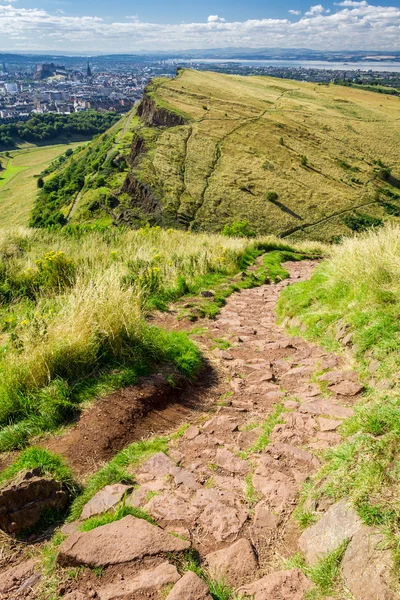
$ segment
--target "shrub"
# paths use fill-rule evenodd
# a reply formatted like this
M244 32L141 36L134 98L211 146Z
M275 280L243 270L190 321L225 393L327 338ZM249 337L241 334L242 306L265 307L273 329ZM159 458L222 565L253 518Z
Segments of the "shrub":
M343 216L342 219L343 223L350 229L353 231L358 232L364 231L370 228L377 227L381 226L384 222L380 219L372 216L365 213L359 213L355 212L351 214Z
M278 194L276 192L272 191L271 191L267 193L267 201L274 202L278 200Z
M251 238L256 237L256 233L251 228L249 221L246 220L242 221L236 221L231 224L226 224L222 232L224 236L232 237Z
M301 157L301 165L305 167L308 165L308 160L307 156L303 155Z

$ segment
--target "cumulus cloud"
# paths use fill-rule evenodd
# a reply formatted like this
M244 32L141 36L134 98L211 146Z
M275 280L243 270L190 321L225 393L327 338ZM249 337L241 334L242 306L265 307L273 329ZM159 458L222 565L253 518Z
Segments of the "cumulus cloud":
M293 15L299 16L300 14L301 16L301 11L299 10L290 9L288 12Z
M216 15L212 15L204 22L162 24L144 22L133 16L113 22L94 16L70 16L37 8L24 8L14 4L0 5L0 49L5 50L37 49L67 51L72 47L77 51L131 52L145 48L149 50L165 50L232 46L241 47L306 47L324 49L400 50L400 6L370 6L366 1L344 0L335 11L328 13L321 4L312 6L306 14L296 19L275 19L269 18L230 22ZM12 38L21 40L18 44Z
M324 8L322 5L316 5L311 7L310 6L309 12L308 10L305 14L305 16L312 16L316 15L321 14L323 13L325 9Z
M207 20L209 23L222 22L226 22L226 19L223 18L218 16L219 15L210 15Z

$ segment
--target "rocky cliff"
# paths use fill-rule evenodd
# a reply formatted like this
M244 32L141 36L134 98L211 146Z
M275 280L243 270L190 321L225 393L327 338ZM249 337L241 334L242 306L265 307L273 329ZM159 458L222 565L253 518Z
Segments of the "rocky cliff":
M184 117L173 111L165 107L158 105L155 101L149 94L148 90L145 90L143 98L137 109L137 113L147 125L158 127L173 127L186 124L186 120Z

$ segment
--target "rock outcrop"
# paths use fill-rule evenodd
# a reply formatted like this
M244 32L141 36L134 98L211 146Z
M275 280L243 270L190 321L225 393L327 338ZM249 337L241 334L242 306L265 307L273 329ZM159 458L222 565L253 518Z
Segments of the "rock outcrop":
M69 502L69 494L65 487L53 478L42 476L40 469L25 472L14 480L4 486L0 490L0 529L10 534L18 534L31 528L37 524L44 512L65 510Z
M137 113L147 125L158 127L173 127L186 124L187 120L183 116L172 110L160 105L152 98L148 89L146 89L142 100L137 109Z

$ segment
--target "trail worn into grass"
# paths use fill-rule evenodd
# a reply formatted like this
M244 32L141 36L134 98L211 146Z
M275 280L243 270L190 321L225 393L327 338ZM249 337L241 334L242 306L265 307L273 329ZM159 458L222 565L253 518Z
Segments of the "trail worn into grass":
M195 575L184 575L188 568L202 577L215 600L235 600L243 597L258 600L301 600L310 592L313 599L332 597L393 600L397 597L390 587L390 557L375 528L363 526L354 510L343 500L333 505L311 501L303 511L303 526L318 521L303 532L293 517L303 486L323 463L323 451L340 443L339 426L350 416L363 391L358 376L342 358L298 337L292 337L276 324L276 303L282 289L288 285L307 279L314 268L314 262L284 264L290 275L289 280L242 291L232 296L215 321L201 322L197 334L193 333L210 362L197 389L186 390L181 398L191 398L192 405L186 415L191 424L181 436L170 436L167 453L160 452L129 470L137 485L133 488L112 488L114 494L124 495L123 519L85 533L77 530L80 522L68 525L67 538L60 547L58 576L63 580L62 593L71 593L70 599L97 598L101 600L121 598L163 600L175 584L171 599L196 599L193 589L203 589L203 598L211 598ZM112 412L115 401L125 394L129 402L130 389L110 397L90 413L92 419L98 419L99 429L113 427ZM116 504L109 490L92 499L85 513L97 514ZM165 326L181 329L185 325L176 319L177 312L172 310L157 319ZM101 568L101 576L89 569L82 570L72 579L64 568L81 565ZM156 410L143 419L142 424L158 423L163 412ZM307 560L283 564L300 549ZM167 550L172 539L161 536L173 531L176 550ZM101 413L107 402L110 409L104 420ZM83 442L82 437L74 443L75 450ZM26 574L18 579L18 586L27 578ZM191 546L193 554L181 553ZM196 407L202 414L196 420ZM38 597L33 589L29 598ZM154 524L142 523L144 517Z

